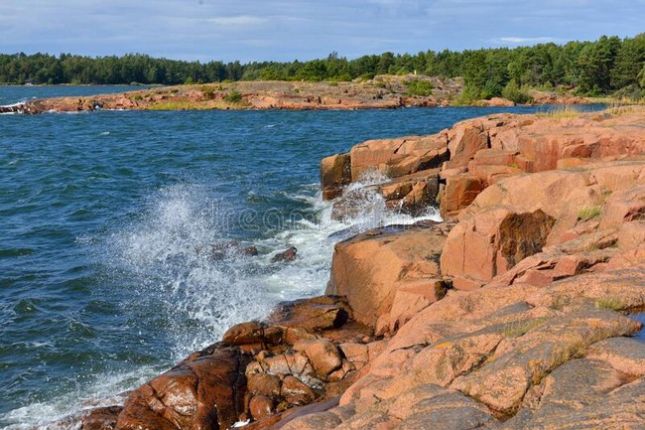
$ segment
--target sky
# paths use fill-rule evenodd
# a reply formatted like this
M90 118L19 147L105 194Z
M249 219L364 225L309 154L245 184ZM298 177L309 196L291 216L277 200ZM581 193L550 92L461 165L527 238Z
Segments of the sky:
M70 53L95 56L143 53L153 56L187 60L259 61L266 60L287 61L326 57L331 51L348 58L388 51L399 53L447 49L458 50L488 47L529 45L544 42L563 43L570 40L593 40L604 34L628 37L645 31L645 0L321 0L294 0L290 1L250 0L0 0L0 53L27 52Z

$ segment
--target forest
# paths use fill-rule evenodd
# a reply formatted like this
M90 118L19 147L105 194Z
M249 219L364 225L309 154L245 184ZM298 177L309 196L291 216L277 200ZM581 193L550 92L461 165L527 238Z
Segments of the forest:
M459 52L449 50L420 52L415 55L386 52L379 55L367 55L354 59L343 58L334 53L323 59L287 62L253 62L249 63L212 61L205 63L156 58L140 54L130 54L122 56L90 57L67 54L57 56L46 54L0 54L0 84L158 84L165 85L246 80L348 81L358 79L368 79L380 74L401 74L414 73L451 78L463 77L465 85L462 97L467 100L487 99L498 95L522 103L528 88L575 90L578 95L595 96L610 95L635 99L645 98L645 32L632 38L624 38L604 36L595 41L574 41L563 44L547 43L526 47L467 50Z

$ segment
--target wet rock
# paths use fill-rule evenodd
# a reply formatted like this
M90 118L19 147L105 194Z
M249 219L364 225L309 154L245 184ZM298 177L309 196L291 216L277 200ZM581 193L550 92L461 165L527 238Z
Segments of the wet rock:
M251 398L249 405L249 410L251 414L255 420L259 420L273 413L273 401L269 397L262 395L256 395Z
M247 387L249 392L255 394L262 395L271 398L277 398L281 393L281 381L276 375L264 374L252 374L248 376Z
M247 360L237 349L216 346L195 354L172 369L140 387L129 396L118 419L117 428L126 430L130 429L135 430L175 430L199 428L228 428L235 422L243 409L245 386L244 370Z
M258 256L258 249L254 246L243 246L237 241L225 241L227 242L217 243L210 245L209 258L215 261L219 261L231 256ZM201 247L197 249L198 254L204 251Z
M118 416L123 409L121 406L111 406L109 407L103 407L94 409L81 418L81 430L112 430L116 429L117 420Z
M258 322L253 321L238 324L228 329L224 335L222 340L225 344L232 345L239 345L253 343L261 343L264 339L263 332L264 334L264 326Z
M258 252L257 247L250 245L252 246L249 246L242 248L242 254L248 256L257 256L258 254Z
M280 252L272 257L271 261L272 263L283 262L290 262L295 260L297 255L297 248L293 247L291 247L286 250L281 252Z
M311 331L318 331L326 329L337 328L341 326L347 322L351 315L350 308L343 298L332 296L322 296L309 299L303 299L279 304L267 319L269 323L277 325Z

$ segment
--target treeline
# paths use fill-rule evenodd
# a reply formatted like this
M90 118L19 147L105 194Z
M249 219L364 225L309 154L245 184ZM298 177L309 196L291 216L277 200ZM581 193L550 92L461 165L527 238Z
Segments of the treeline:
M246 80L295 80L318 81L326 80L347 81L359 78L370 78L379 74L402 74L415 72L431 76L452 77L463 77L465 82L463 97L467 99L477 99L503 95L519 102L526 94L526 88L575 88L579 94L594 95L617 93L621 96L640 98L645 96L645 32L633 38L603 37L593 42L572 42L562 45L550 43L528 47L469 50L458 52L446 50L439 52L430 51L398 55L388 52L378 55L369 55L350 60L331 53L327 58L303 62L256 62L244 64L237 62L226 63L215 61L206 63L159 59L137 54L94 58L67 54L56 56L44 54L27 55L23 54L0 55L0 83L23 84L128 84L133 83L171 85L175 84Z

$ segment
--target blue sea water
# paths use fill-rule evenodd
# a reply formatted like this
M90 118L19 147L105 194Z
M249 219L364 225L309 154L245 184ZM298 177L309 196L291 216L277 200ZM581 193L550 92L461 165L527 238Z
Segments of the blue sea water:
M330 220L328 206L319 199L318 168L321 157L344 150L365 139L437 132L460 120L500 111L533 112L537 108L443 108L357 111L177 112L110 112L0 116L0 388L0 428L48 428L48 423L85 408L115 401L124 390L131 389L193 351L216 341L230 324L263 316L279 301L323 293L327 280L333 245L341 231L355 231L384 223L414 221L408 217L388 211L376 198L366 216L341 223ZM119 87L0 87L0 105L36 97L84 94L124 90ZM291 265L270 264L272 253L296 245L300 257ZM242 257L225 246L233 240L259 247L259 257ZM225 252L213 259L212 247ZM425 216L437 218L431 208Z

